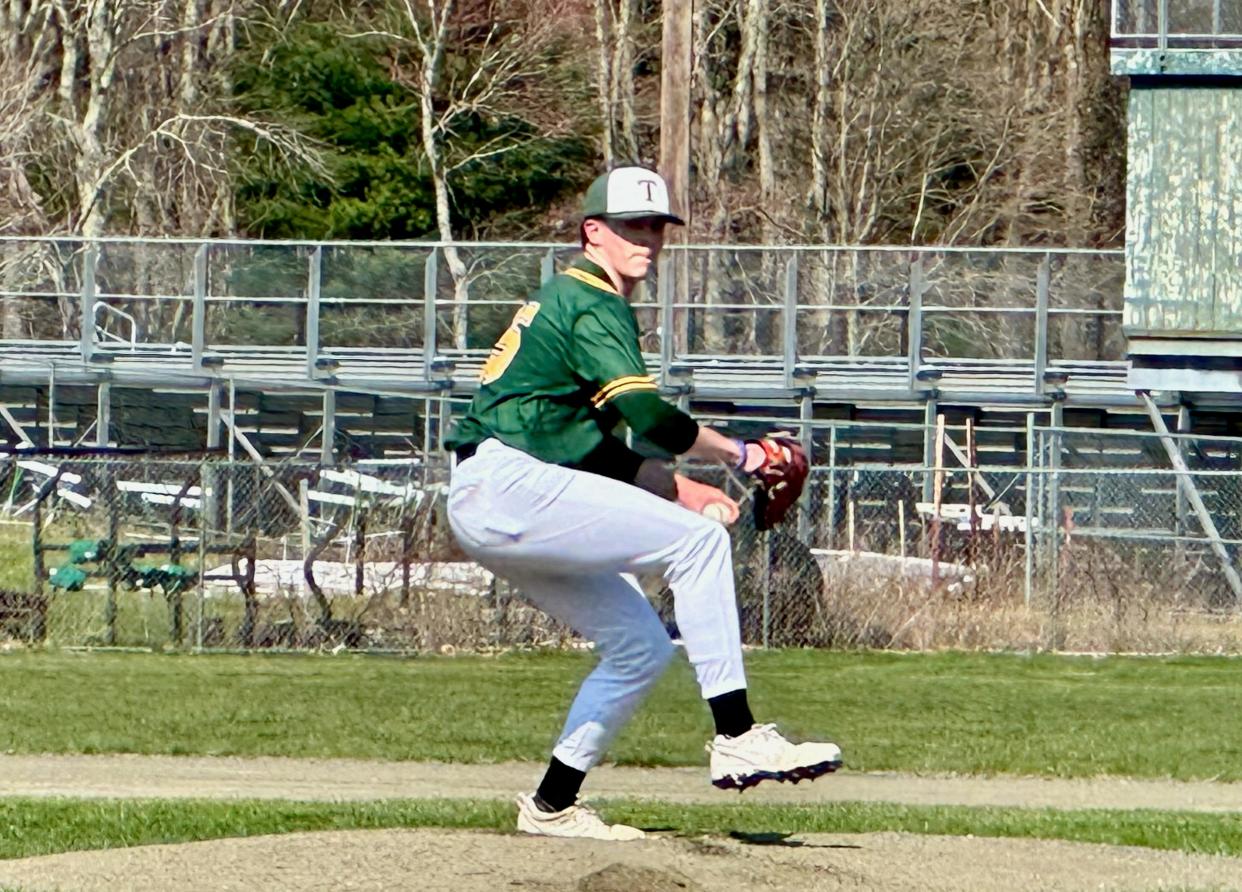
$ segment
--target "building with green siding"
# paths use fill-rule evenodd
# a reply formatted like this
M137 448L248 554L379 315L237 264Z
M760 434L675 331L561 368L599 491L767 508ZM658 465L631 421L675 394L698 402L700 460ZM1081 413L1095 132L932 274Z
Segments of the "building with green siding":
M1136 389L1212 394L1242 394L1242 2L1238 0L1113 0L1112 73L1129 78L1126 255L1124 323L1132 366L1128 381Z

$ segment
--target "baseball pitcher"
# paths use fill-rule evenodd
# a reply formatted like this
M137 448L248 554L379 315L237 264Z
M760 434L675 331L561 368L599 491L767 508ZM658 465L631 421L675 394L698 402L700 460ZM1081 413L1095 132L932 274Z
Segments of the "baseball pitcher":
M703 697L711 709L717 733L708 746L711 782L720 788L743 790L762 781L799 781L833 771L841 765L841 751L833 743L792 743L771 724L756 724L748 704L727 525L737 519L740 507L720 489L673 472L670 464L637 455L611 433L621 424L671 453L735 466L756 478L755 520L761 529L780 521L799 496L807 471L806 458L796 441L777 438L743 442L702 426L661 398L640 354L638 328L627 298L655 262L663 246L665 226L683 222L670 211L667 186L658 173L626 166L599 177L585 194L580 231L582 254L521 306L482 369L479 392L449 442L457 457L449 497L449 523L467 555L513 583L527 600L595 643L600 662L581 684L538 790L518 798L518 829L537 835L624 840L642 837L641 829L608 823L577 801L583 779L662 673L675 649L634 576L659 573L673 592L676 621Z

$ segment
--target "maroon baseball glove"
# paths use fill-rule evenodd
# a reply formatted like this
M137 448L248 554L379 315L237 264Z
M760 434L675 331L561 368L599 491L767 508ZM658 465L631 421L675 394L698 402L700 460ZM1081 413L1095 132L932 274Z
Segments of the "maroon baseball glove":
M758 481L754 496L754 518L756 529L761 530L769 529L782 521L801 494L809 471L808 460L800 444L795 440L783 436L750 441L760 446L764 454L763 463L750 472Z

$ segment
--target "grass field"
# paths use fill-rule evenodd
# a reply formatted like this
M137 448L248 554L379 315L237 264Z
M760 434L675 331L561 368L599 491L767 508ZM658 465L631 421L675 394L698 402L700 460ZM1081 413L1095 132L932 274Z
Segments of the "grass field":
M592 664L589 655L561 653L403 659L351 656L175 656L106 653L20 652L0 655L0 750L16 753L131 753L273 755L468 762L544 760L577 682ZM761 719L774 718L796 735L824 734L842 743L850 770L1085 777L1106 774L1126 777L1242 780L1242 663L1228 658L1086 658L946 653L921 655L790 651L749 655L753 702ZM919 832L1057 838L1242 855L1242 816L1153 811L1078 811L853 804L814 807L758 805L680 806L620 801L608 804L609 817L691 833L899 830ZM384 826L511 827L511 807L502 802L398 801L366 804L0 799L0 857L84 848L310 829ZM710 723L687 666L678 662L613 749L616 762L642 765L701 765Z
M939 834L1058 839L1213 854L1242 855L1242 816L1141 810L1127 811L930 807L850 802L829 808L782 805L685 806L605 800L597 803L609 818L645 828L675 828L678 835L744 835L757 837L816 832L851 833L898 831ZM0 840L0 859L78 850L240 836L323 830L432 827L512 830L513 810L508 802L491 800L397 800L369 803L238 801L64 800L0 799L0 825L8 830Z
M25 753L102 752L308 756L465 762L544 759L579 679L591 666L589 654L549 653L475 657L398 659L352 656L176 656L88 653L23 653L0 656L0 750ZM965 654L828 653L810 650L754 653L748 658L753 702L759 720L777 720L794 735L826 735L842 744L850 769L1078 777L1101 775L1242 781L1242 660L1204 658L1090 658ZM711 722L684 661L678 661L614 747L613 758L624 765L699 765Z

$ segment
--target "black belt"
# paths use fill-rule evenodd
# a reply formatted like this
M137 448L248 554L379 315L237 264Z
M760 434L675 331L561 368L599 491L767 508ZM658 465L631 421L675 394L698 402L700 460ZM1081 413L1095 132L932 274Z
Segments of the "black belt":
M479 443L467 443L457 448L455 452L457 463L459 464L474 456L478 448Z

